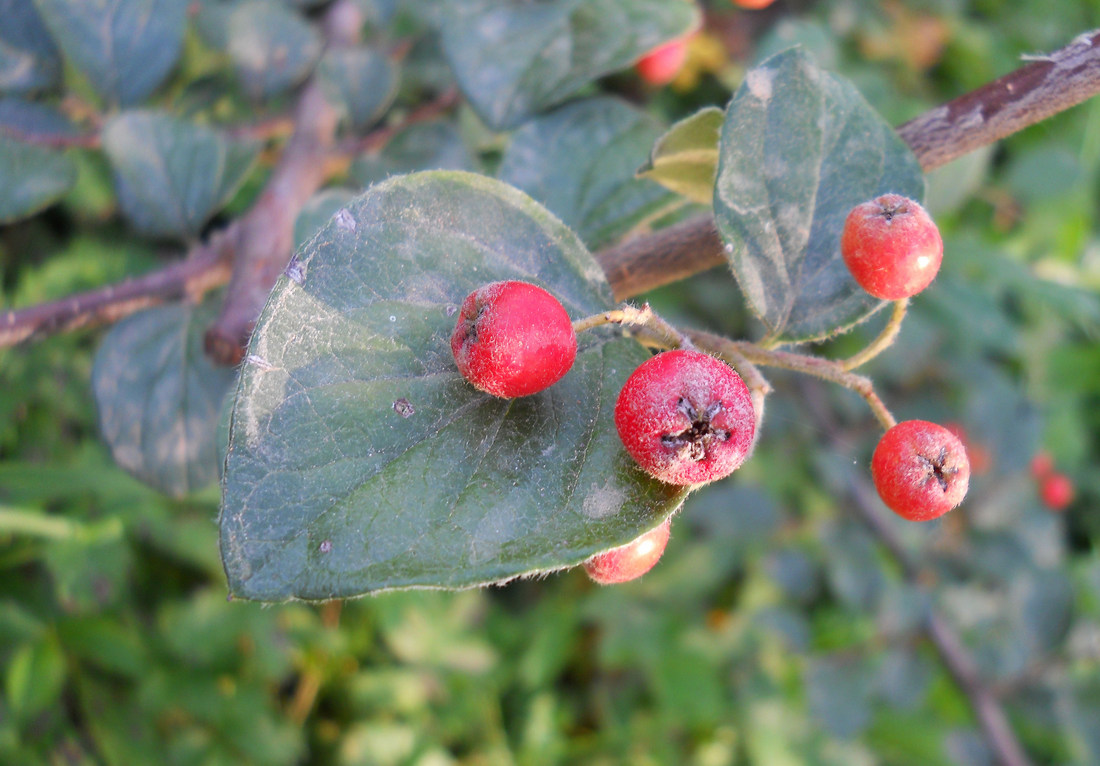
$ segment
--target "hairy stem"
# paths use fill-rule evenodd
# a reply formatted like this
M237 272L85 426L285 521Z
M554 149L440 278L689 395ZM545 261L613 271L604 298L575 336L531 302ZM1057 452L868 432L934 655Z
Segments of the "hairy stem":
M891 316L880 334L864 349L847 359L838 362L839 367L846 371L858 368L884 351L893 343L899 332L908 307L909 299L905 298L894 302Z

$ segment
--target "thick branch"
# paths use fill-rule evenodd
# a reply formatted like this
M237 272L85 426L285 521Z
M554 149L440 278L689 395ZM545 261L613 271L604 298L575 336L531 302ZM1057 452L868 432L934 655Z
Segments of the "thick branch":
M1094 31L1079 36L1067 46L1045 57L1035 57L1030 63L1001 78L899 126L898 133L915 154L926 171L1043 120L1100 93L1100 32ZM596 254L597 261L604 267L617 300L623 300L726 262L720 239L710 215L702 215L671 228L625 241Z

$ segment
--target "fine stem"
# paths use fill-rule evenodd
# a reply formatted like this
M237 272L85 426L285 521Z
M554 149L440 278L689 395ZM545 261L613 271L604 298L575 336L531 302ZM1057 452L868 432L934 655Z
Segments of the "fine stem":
M880 354L893 343L899 332L908 307L909 299L905 298L894 302L891 316L879 336L861 351L845 360L841 360L837 363L842 370L848 371L858 368Z
M599 313L573 322L574 332L579 333L607 324L629 325L645 329L657 340L656 346L664 348L693 348L692 340L654 312L649 304L645 303L640 308L626 304L617 309Z

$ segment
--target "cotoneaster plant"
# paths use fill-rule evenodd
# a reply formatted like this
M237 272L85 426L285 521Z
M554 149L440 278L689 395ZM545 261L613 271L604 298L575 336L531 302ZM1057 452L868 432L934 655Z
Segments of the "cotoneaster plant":
M584 563L583 568L591 580L602 585L618 584L636 579L652 569L662 556L669 540L671 520L667 518L661 525L626 544L596 555Z
M914 200L897 194L886 194L856 206L846 218L841 239L841 254L852 276L861 287L873 296L885 300L898 300L911 297L925 289L934 279L942 263L943 245L938 228L923 206Z
M577 341L569 316L557 298L542 288L523 281L509 280L487 284L469 294L462 303L450 343L458 370L476 388L498 397L513 398L534 394L554 384L570 370L576 357Z
M970 466L963 443L945 427L924 420L911 420L896 424L885 433L874 450L871 466L874 484L884 503L899 516L911 521L926 521L937 518L959 505L967 492L970 476Z

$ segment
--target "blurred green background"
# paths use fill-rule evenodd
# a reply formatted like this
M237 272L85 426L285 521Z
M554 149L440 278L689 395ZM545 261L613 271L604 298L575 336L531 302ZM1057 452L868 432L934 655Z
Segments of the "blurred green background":
M995 762L964 697L920 629L928 609L936 609L959 632L1036 764L1100 764L1100 355L1100 101L1094 100L931 174L928 202L944 233L946 255L940 278L914 302L898 343L867 369L896 415L957 423L979 460L966 505L938 522L891 526L927 572L914 584L863 525L857 510L877 429L861 401L851 393L778 373L756 455L730 480L696 493L677 518L664 560L639 582L600 589L577 570L481 591L392 593L341 604L262 606L227 601L216 535L217 490L174 501L146 488L115 466L98 436L88 375L100 331L64 335L0 353L0 760L12 764L521 764L986 765ZM1100 23L1100 3L1067 1L781 2L756 15L713 0L706 35L694 43L688 68L670 88L649 90L629 71L606 78L600 88L629 95L668 121L727 99L751 61L796 41L808 46L823 65L846 75L895 124L1018 67L1020 54L1050 51ZM5 306L23 306L111 282L160 262L154 247L119 237L108 173L83 154L80 182L60 206L24 223L0 228L0 266ZM755 332L728 274L716 270L647 295L668 319L744 337ZM1028 464L1042 450L1076 486L1074 502L1057 512L1043 503ZM471 150L491 162L495 148L466 111L457 120ZM875 333L873 323L824 347L828 355L851 353Z

